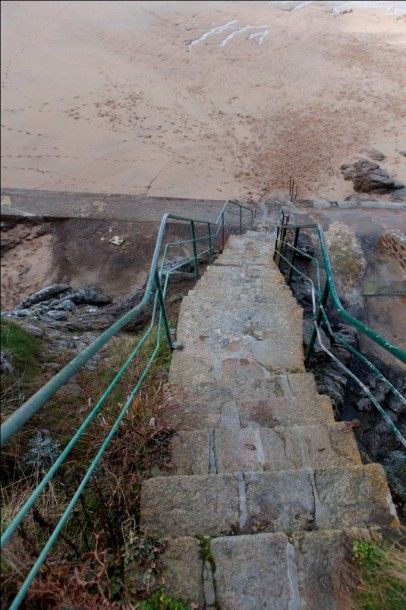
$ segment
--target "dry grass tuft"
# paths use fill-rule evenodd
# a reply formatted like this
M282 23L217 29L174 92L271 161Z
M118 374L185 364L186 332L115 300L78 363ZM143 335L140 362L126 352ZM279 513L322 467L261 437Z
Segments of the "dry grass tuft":
M125 604L126 596L124 573L125 544L123 523L131 519L137 524L142 480L157 466L164 467L168 457L168 441L173 431L159 426L159 412L166 407L166 385L171 354L163 340L157 358L127 413L103 458L40 573L32 585L22 608L48 610L66 607L79 607L85 610L134 608L131 603ZM133 363L55 477L5 548L2 560L3 609L7 607L73 494L98 448L110 430L129 393L138 380L155 343L153 335ZM13 517L34 488L42 472L25 469L21 464L21 457L27 447L27 439L39 428L47 428L62 448L104 390L137 342L139 337L123 335L113 340L96 370L83 370L73 381L80 389L80 395L71 396L67 393L59 393L58 398L31 421L24 433L7 447L2 493L2 530Z

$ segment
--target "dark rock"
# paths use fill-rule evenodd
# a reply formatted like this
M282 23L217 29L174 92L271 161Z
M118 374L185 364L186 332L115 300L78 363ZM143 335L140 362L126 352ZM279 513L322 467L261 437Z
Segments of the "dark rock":
M304 253L310 256L314 255L314 246L310 236L305 233L301 232L299 235L297 248L303 252ZM296 253L297 258L307 258L305 257L301 257L301 253Z
M374 397L379 403L383 402L388 392L388 387L386 383L376 378L374 374L370 374L372 375L368 375L366 385L370 388L371 392Z
M379 435L383 435L388 433L392 431L392 427L386 419L382 419L377 425L375 428L375 433ZM387 413L392 422L395 423L397 422L397 415L391 412Z
M404 185L393 178L376 163L364 159L358 161L354 164L355 176L352 178L355 191L368 192L374 191L378 193L385 193L389 191L402 188Z
M406 496L405 492L406 488L406 453L402 450L395 450L390 452L383 461L383 464L388 477L393 495L398 504L398 508L400 515L403 520L406 520Z
M405 187L395 190L391 195L391 201L398 202L406 202L406 187Z
M336 334L348 344L352 347L356 349L358 346L358 334L357 330L353 327L345 324L340 323L333 328L334 333Z
M3 374L12 374L14 370L14 368L8 355L6 351L2 350L0 352L0 372Z
M45 333L45 331L40 328L39 327L32 324L24 324L23 326L25 330L35 337L40 337L38 338L44 337Z
M22 301L16 308L16 310L21 310L30 307L35 304L50 300L53 297L60 294L65 292L72 287L68 284L53 284L31 295L27 298Z
M406 415L406 403L404 399L403 400L395 395L391 392L388 401L388 405L389 409L398 415Z
M65 299L54 306L55 310L72 311L75 309L75 305L71 298L67 298L69 299Z
M45 317L48 317L52 319L52 320L63 321L67 319L67 314L65 311L59 310L48 310L43 314L45 319Z
M92 305L104 305L112 303L112 299L103 293L100 289L95 286L89 286L75 291L71 294L69 294L69 299L77 305L85 304Z
M355 169L353 164L343 164L340 166L340 170L343 176L344 180L353 180L355 177Z
M10 318L14 318L35 317L35 312L29 309L16 309L15 311L3 313L4 317Z
M376 149L365 149L361 152L363 152L371 159L375 161L382 161L386 158L384 154Z
M357 409L361 411L371 411L375 408L373 404L369 398L364 397L357 400L355 404Z
M399 151L402 156L406 157L406 150L401 150Z
M314 326L313 320L309 318L305 318L303 321L303 342L306 348L308 347L313 332ZM319 330L320 335L322 343L325 347L330 348L330 341L328 337L321 327ZM313 348L315 353L324 352L320 345L316 337L316 340Z

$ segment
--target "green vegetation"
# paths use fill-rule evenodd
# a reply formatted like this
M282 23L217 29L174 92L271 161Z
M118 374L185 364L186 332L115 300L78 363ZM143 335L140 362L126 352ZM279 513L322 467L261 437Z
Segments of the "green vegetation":
M399 610L406 607L406 548L398 544L387 544L379 545L369 541L361 540L353 543L352 548L353 557L360 570L360 580L357 592L357 610Z
M212 554L211 545L211 537L206 535L200 537L200 554L203 561L207 561L211 568L213 575L216 570L216 566L214 558Z
M41 345L41 341L22 328L17 324L9 320L3 319L0 322L1 344L1 349L4 353L11 366L10 371L3 371L2 375L1 386L2 416L6 417L18 404L24 400L26 393L32 391L33 385L37 379L39 374L39 368L38 364Z
M37 373L37 365L36 360L39 352L40 342L28 332L15 323L9 320L3 319L0 321L1 335L1 349L5 351L11 360L13 367L27 374Z
M168 456L168 443L172 431L158 426L160 410L165 408L169 399L165 386L171 358L164 333L162 333L157 355L137 395L132 402L97 471L97 475L92 478L40 573L30 589L23 606L31 610L48 607L113 607L133 597L127 589L125 571L129 541L123 524L132 521L137 529L141 483L157 465L164 465ZM8 524L48 466L27 468L24 456L38 430L47 430L56 447L62 448L98 400L141 337L122 333L109 343L95 369L84 368L49 401L2 452L2 529ZM5 549L2 560L3 607L7 607L21 582L21 574L26 574L73 494L97 450L110 430L128 395L137 382L156 344L157 336L155 330L143 347L49 486L40 496L33 511L26 516L23 527L16 532ZM41 343L14 324L5 323L4 328L8 342L17 352L12 364L22 362L35 380L29 394L48 379L38 365ZM139 602L144 609L183 610L187 607L159 591L150 598ZM134 559L147 567L151 564L147 557L151 541L139 539ZM59 353L61 365L71 354ZM10 333L19 337L18 342L10 339ZM156 543L151 547L153 555L158 547Z
M180 600L176 600L168 596L162 591L157 591L151 596L147 599L137 604L137 610L189 610L189 606L187 606L182 602Z

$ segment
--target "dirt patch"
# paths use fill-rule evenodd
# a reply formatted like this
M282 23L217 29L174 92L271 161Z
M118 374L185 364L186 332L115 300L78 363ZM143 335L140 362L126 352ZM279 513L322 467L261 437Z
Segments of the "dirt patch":
M51 243L52 238L48 231L47 226L42 224L36 225L23 222L7 227L7 231L2 230L1 286L2 300L2 309L7 310L12 308L27 295L40 289L52 281L53 272Z
M145 282L154 250L158 227L156 222L130 222L81 218L42 221L16 220L3 221L2 234L1 282L3 310L13 309L17 304L34 292L52 283L67 283L75 287L97 284L113 299L130 296ZM164 243L190 239L190 226L182 223L168 223ZM191 243L170 246L167 257L170 261L176 257L193 257ZM196 232L198 237L206 234L206 228L203 224ZM198 243L198 252L207 248L206 239Z

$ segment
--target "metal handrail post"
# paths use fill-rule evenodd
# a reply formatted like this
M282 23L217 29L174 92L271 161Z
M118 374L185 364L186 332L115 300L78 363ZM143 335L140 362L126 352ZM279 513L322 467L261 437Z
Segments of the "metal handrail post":
M199 266L197 252L195 225L194 221L191 222L191 223L191 231L193 243L194 267L195 265L195 276L196 282L199 278Z
M170 332L167 316L165 308L164 300L162 292L161 282L159 274L158 269L156 269L155 274L155 283L161 312L164 323L165 331L169 347L172 352L175 349Z
M320 302L321 306L319 308L317 316L315 320L315 325L318 327L320 324L322 317L322 307L325 307L329 294L329 283L327 279L326 280ZM305 357L306 362L310 356L314 346L317 335L316 327L314 328L310 339L309 345L307 349Z
M291 264L288 277L288 281L287 282L289 286L290 284L293 273L293 266L295 261L297 244L298 244L299 233L300 229L296 227L295 231L293 248L294 247L295 248L292 252Z
M211 225L212 224L208 223L208 237L209 253L209 257L210 261L212 260L213 256L212 237L211 232Z

